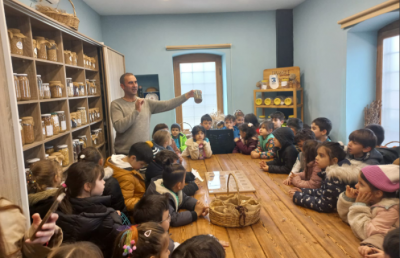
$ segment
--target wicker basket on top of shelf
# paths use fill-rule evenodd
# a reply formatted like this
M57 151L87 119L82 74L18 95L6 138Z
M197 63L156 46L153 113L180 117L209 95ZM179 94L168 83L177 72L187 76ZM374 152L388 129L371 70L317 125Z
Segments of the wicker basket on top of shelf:
M69 14L55 8L38 4L37 6L36 4L36 9L40 12L58 21L76 30L78 30L79 25L80 21L76 14L75 6L74 5L71 0L68 0L72 6L74 14Z

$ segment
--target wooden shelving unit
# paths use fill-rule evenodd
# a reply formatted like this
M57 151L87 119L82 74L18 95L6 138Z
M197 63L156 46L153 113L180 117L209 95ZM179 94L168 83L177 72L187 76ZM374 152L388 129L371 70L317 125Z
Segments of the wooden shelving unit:
M73 155L72 140L81 135L86 135L88 141L86 146L92 146L91 130L102 128L105 135L104 125L106 120L103 110L104 106L102 92L104 77L103 71L99 65L101 58L102 45L85 36L70 29L59 26L57 22L32 10L27 9L19 4L12 1L6 1L4 8L8 28L18 28L27 37L23 43L24 50L23 55L11 54L11 61L14 73L24 73L28 74L32 99L28 101L17 101L19 119L25 116L33 116L34 122L35 142L23 146L24 162L28 159L35 158L45 159L45 146L51 145L55 147L64 144L68 144L70 165L73 161ZM73 82L83 82L87 79L96 80L97 95L89 95L85 88L85 96L69 97L64 86L62 98L40 99L36 75L41 75L44 84L50 81L61 81L65 87L67 78L72 78ZM42 134L41 114L49 113L64 110L67 122L67 131L45 139ZM42 36L54 40L57 44L57 62L34 58L32 39L36 36ZM71 128L70 112L76 112L78 107L85 107L88 123L76 128ZM77 66L64 64L64 50L69 50L77 53L78 62ZM83 54L96 58L96 69L84 68ZM88 112L90 108L100 108L101 118L90 124ZM104 136L105 141L96 146L106 159L108 154L107 149L107 135Z
M304 108L303 89L301 88L290 88L288 89L276 89L258 90L254 90L254 113L258 118L257 109L258 108L262 108L262 115L265 115L265 109L293 109L293 115L296 119L299 116L298 109L300 109L300 116L301 120L303 120L304 112ZM293 101L293 105L276 105L272 104L268 106L264 104L264 100L268 93L278 93L281 92L286 92L284 93L292 92ZM257 93L261 93L261 98L263 101L262 105L257 105L256 102L257 97ZM300 102L299 100L299 96L297 95L300 95Z

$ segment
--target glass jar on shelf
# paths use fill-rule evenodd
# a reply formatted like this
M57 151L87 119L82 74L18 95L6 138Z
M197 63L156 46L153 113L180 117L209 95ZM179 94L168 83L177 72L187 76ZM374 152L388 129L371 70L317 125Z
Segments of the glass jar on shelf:
M101 119L100 108L95 108L95 120L100 120Z
M87 60L88 64L87 65L90 70L92 67L92 58L91 57L87 57Z
M98 146L99 142L98 144L98 136L96 132L92 131L91 137L92 141L92 146Z
M77 123L76 112L71 112L70 115L71 124L71 128L76 128L78 126Z
M69 152L68 145L58 145L57 148L58 152L59 152L64 156L63 161L63 165L61 166L65 167L68 166L70 162L69 159Z
M80 135L82 136L78 136L78 138L80 142L81 143L83 144L83 148L82 150L87 147L87 139L86 135Z
M82 115L80 111L75 112L76 115L77 127L80 127L82 124Z
M264 99L264 104L268 106L272 105L273 101L274 100L270 97L268 97Z
M21 93L20 89L19 82L18 78L17 73L13 73L14 83L14 85L16 96L17 101L20 101L21 99Z
M78 139L73 139L72 144L73 154L74 162L78 162L78 155L79 155L81 151L80 148L80 144Z
M85 96L85 84L83 82L79 82L79 96Z
M25 143L25 140L23 128L22 123L22 119L19 119L19 126L21 137L22 145L26 144Z
M26 37L25 35L21 33L19 29L11 28L9 30L8 28L8 33L9 37L11 52L13 54L23 55L23 41L24 41Z
M46 131L45 124L44 120L41 120L41 122L42 128L41 126L42 130L42 139L43 141L46 137Z
M47 52L48 60L52 61L57 62L57 43L53 40L48 40L47 47Z
M59 162L60 166L64 166L63 165L64 156L59 152L55 152L50 156L53 156L57 158L57 162Z
M66 90L68 97L72 97L74 96L74 92L72 78L66 78Z
M104 138L104 134L102 129L100 128L96 130L98 131L98 137L100 141L100 145L102 142L103 144L105 139Z
M43 83L44 99L51 99L51 93L49 83Z
M61 82L62 81L49 81L50 85L51 97L54 98L61 98L63 97L63 93L62 93L64 86Z
M53 126L51 116L51 114L42 114L41 117L42 117L42 121L44 121L44 126L46 134L46 138L49 138L53 136L54 135L53 130Z
M37 75L37 83L39 95L39 99L42 100L40 99L44 99L44 95L43 82L41 76L42 75Z
M97 95L96 80L90 80L90 95Z
M66 119L65 112L63 111L57 111L54 113L57 113L59 122L60 124L60 131L61 133L66 131L67 130Z
M54 147L52 145L48 145L46 146L45 147L45 153L51 155L55 152Z
M280 96L276 96L278 97L275 97L274 101L274 105L278 106L283 105L284 105L284 97Z
M35 39L36 39L37 47L37 52L38 50L37 56L39 59L43 59L47 60L47 46L48 42L44 37L36 36Z
M293 105L293 97L291 96L287 97L286 97L284 101L284 104L287 106Z
M33 47L33 54L34 58L37 58L38 51L37 47L37 43L36 39L32 39Z
M67 50L64 50L64 60L65 64L70 65L74 64L73 63L72 60L72 56L71 51Z
M22 124L24 133L25 143L26 144L30 144L34 142L35 140L34 125L34 121L32 116L27 116L29 117L22 117Z
M27 167L31 168L32 165L37 162L41 160L38 158L32 158L34 159L30 159L26 160L26 167Z
M77 66L78 65L77 54L76 52L71 52L72 61L72 65Z
M90 91L89 93L90 89L90 83L89 79L86 79L85 82L87 95L90 95Z
M92 61L91 66L91 67L94 71L96 68L96 60L93 56L93 58L91 58L91 63Z
M27 76L27 74L18 74L18 83L20 88L21 96L21 100L24 101L31 100L31 94L30 89L29 80Z
M76 111L81 113L81 125L83 125L87 124L87 120L86 109L85 107L79 107L76 109L78 110Z
M58 117L58 114L54 112L55 113L51 113L51 120L53 128L53 133L54 135L58 135L60 132L60 125Z
M73 89L74 97L75 97L79 96L79 82L73 82Z

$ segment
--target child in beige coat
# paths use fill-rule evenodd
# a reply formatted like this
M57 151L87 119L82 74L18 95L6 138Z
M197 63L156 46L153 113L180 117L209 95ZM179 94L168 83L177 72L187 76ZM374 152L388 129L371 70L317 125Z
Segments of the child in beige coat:
M339 215L345 222L350 224L353 232L356 236L362 240L359 250L360 254L364 256L371 252L374 247L382 250L383 240L388 231L399 227L399 199L396 194L399 189L399 166L395 165L383 165L379 166L373 165L362 168L358 178L359 182L356 185L356 190L347 186L346 191L341 194L338 201L337 208Z

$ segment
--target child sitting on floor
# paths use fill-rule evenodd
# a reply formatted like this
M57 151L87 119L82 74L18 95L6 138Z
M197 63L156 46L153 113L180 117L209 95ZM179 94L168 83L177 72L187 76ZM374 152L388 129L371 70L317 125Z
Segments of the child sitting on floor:
M59 163L51 160L43 160L37 162L33 164L27 176L28 190L29 211L31 216L37 212L43 219L51 206L54 201L55 196L61 183L62 177L62 169Z
M175 123L171 125L171 132L172 138L174 141L177 147L180 151L181 153L186 149L186 145L187 137L181 132L181 128L179 124Z
M277 128L273 133L275 137L273 139L275 148L277 149L276 154L274 160L267 163L264 161L260 161L260 166L264 171L272 173L289 174L296 160L298 153L293 144L294 139L294 135L292 130L286 127Z
M256 129L257 134L259 135L259 123L257 118L253 113L249 113L248 115L247 113L244 119L245 124L246 123L250 123L253 124L253 125Z
M362 240L359 251L363 254L363 249L374 247L382 250L384 237L391 229L399 227L399 199L396 191L399 191L399 166L395 165L382 165L378 166L367 166L362 168L358 175L358 182L353 190L348 184L345 191L341 194L337 204L337 208L340 218L350 225L353 232L358 238Z
M199 125L203 126L206 131L210 130L212 127L212 121L213 123L211 116L208 114L206 114L201 117L201 124Z
M272 134L274 126L274 124L270 121L265 121L260 125L257 148L253 151L251 153L251 157L257 159L257 158L266 159L273 159L276 155L274 147L274 140L273 142L274 135Z
M103 196L111 196L111 203L112 203L111 207L116 210L123 212L127 211L126 210L124 199L118 180L113 177L114 172L112 168L108 167L104 169L104 175L105 187L103 192ZM92 162L101 166L103 166L104 161L102 155L96 147L88 147L84 149L78 155L78 162Z
M146 195L157 194L157 195L168 194L169 198L169 210L171 217L171 226L177 227L189 224L194 221L196 221L199 216L206 216L208 213L208 206L192 197L186 195L182 190L185 185L186 169L181 165L177 164L167 163L164 167L163 177L160 179L153 179L151 183L146 191ZM178 212L181 209L185 209L188 211Z
M361 246L357 249L362 257L385 258L396 258L400 257L400 251L399 253L400 248L399 241L399 227L388 232L384 239L383 244L383 250L378 249L374 247L365 246Z
M169 211L169 199L168 194L163 194L161 195L146 195L136 204L134 209L132 213L133 219L135 224L142 224L148 222L155 222L160 224L167 233L169 230L171 217ZM171 254L176 247L179 246L179 243L175 242L169 237L169 250Z
M236 119L235 117L231 115L227 115L225 118L225 127L221 128L224 129L234 130L233 131L234 140L235 139L240 137L240 132L238 128L237 128L235 124L236 124Z
M371 124L365 127L365 128L373 131L377 138L376 150L382 154L383 158L383 159L380 164L392 164L400 155L400 147L398 146L390 148L383 146L382 145L383 142L385 138L385 133L384 129L381 125L375 124Z
M79 162L71 165L67 171L67 177L65 183L66 187L66 194L57 211L59 218L56 223L63 231L63 243L67 243L83 241L89 241L97 245L102 251L105 257L111 257L113 242L118 234L117 228L123 224L120 216L114 209L110 208L111 204L111 200L110 196L102 196L104 188L104 170L100 165L89 162Z
M122 155L113 155L106 160L105 167L109 167L113 169L113 177L117 179L121 188L122 193L124 197L126 207L128 211L132 210L134 206L140 199L143 195L145 191L145 176L137 171L150 163L153 159L153 145L151 141L146 142L141 142L133 144L130 149L128 156Z
M287 127L289 127L293 132L296 137L297 133L303 129L303 123L301 119L297 118L289 118L287 121Z
M234 116L236 120L236 125L235 123L236 127L238 127L239 128L241 124L243 124L245 122L244 119L245 115L244 114L241 110L236 110L234 114Z
M294 137L296 146L295 144L296 149L299 149L300 151L297 157L295 164L293 165L291 173L298 173L304 171L305 167L305 163L303 158L301 157L303 156L302 149L305 141L310 140L316 140L315 136L312 130L310 129L304 129L300 131L299 131L295 137Z
M303 188L294 188L289 191L289 195L293 197L293 202L297 205L301 206L321 212L333 212L336 208L337 201L340 193L344 191L347 185L356 185L358 178L358 174L360 167L355 164L350 164L345 158L346 155L340 144L335 142L323 142L317 150L317 154L315 161L322 171L318 175L322 178L321 187L317 189Z
M270 116L274 125L274 129L277 130L275 129L281 128L285 121L284 122L285 118L285 117L283 113L279 111L275 111L277 112L273 112Z
M197 160L197 159L201 160L206 158L210 158L212 156L212 152L211 147L209 142L205 140L205 138L206 130L201 126L195 126L192 130L192 138L188 139L186 143L187 147L182 154L182 156L190 156L192 160L193 159Z
M374 133L369 129L360 129L351 133L349 137L349 141L347 151L347 158L350 160L357 160L369 165L378 165L383 159L382 155L375 149L376 143L376 137Z
M240 153L248 155L255 149L256 149L258 140L256 131L254 125L250 123L245 123L241 125L240 124L239 130L240 128L240 134L241 138L235 138L234 140L236 144L236 146L233 151L233 153Z
M171 258L189 258L187 257L194 258L225 258L226 256L224 248L221 244L218 239L211 235L197 235L187 240L180 245L172 254Z
M153 130L152 137L154 137L155 133L161 130L163 130L169 132L169 126L164 123L160 123L155 126ZM177 146L175 142L176 141L171 141L169 145L166 148L173 151L180 157L180 161L182 161L181 158L181 152ZM154 155L155 156L156 152Z
M321 170L317 163L315 162L315 158L317 155L317 149L319 145L318 141L314 140L307 140L304 144L302 149L303 151L303 157L306 165L304 171L296 174L292 173L283 183L287 185L293 184L295 187L304 188L312 188L310 189L320 188L322 179L317 175Z
M320 117L315 119L314 119L311 125L311 129L314 133L317 140L323 143L323 142L328 141L328 142L332 141L328 137L332 128L332 124L330 120L328 118Z
M178 157L176 153L166 150L162 150L156 154L155 159L148 166L146 171L145 184L147 189L151 182L152 178L161 178L164 171L164 166L167 162L172 163L177 163ZM198 189L199 189L196 183L194 183L195 179L194 175L190 172L187 172L185 179L185 182L189 184L185 185L182 191L189 196L193 196Z
M113 254L112 258L122 258L126 257L135 258L165 258L169 257L170 253L169 248L169 237L168 232L158 223L152 222L148 222L138 225L134 225L121 231L115 240Z

